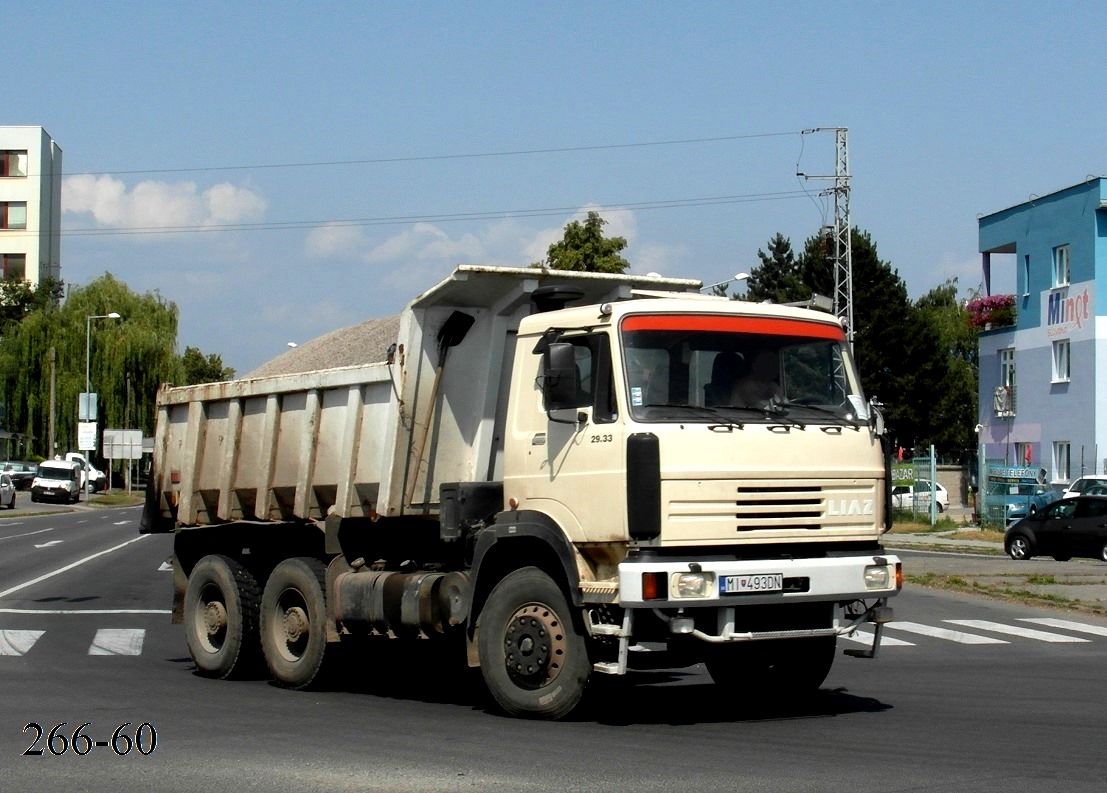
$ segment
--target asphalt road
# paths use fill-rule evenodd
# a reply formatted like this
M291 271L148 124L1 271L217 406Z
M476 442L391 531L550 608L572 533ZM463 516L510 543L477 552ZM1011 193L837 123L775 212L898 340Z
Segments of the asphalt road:
M600 679L587 708L564 723L536 723L503 718L487 708L482 692L432 647L402 654L374 646L346 654L345 667L328 690L286 692L261 679L230 682L204 680L193 674L180 626L169 625L170 573L160 569L169 552L168 536L137 537L137 507L0 522L0 777L4 790L175 791L516 790L967 791L1102 791L1107 739L1107 619L910 587L894 602L897 619L877 660L840 657L821 692L804 702L757 705L748 700L722 698L701 667ZM95 743L85 755L50 751L48 732L59 723L68 742L80 724ZM126 722L121 734L132 741L142 724L142 745L121 756L111 748L112 733Z

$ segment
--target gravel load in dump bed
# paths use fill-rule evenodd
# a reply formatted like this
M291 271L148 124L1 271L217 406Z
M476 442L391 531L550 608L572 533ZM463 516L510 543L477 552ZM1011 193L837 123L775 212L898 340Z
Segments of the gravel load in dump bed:
M356 366L385 361L387 348L398 340L400 317L396 316L368 320L359 324L336 330L300 345L268 361L243 377L248 378L273 376L350 366Z

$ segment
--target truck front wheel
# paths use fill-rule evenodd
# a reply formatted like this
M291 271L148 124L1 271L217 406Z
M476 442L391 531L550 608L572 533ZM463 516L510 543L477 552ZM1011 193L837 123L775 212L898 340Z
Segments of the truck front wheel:
M261 603L261 643L268 668L278 683L286 688L303 689L312 683L322 668L327 647L326 632L326 609L324 593L326 567L318 559L304 557L285 560L274 569L265 585Z
M208 677L225 678L248 672L257 658L258 636L258 605L260 590L252 574L234 559L221 555L208 555L199 560L190 574L184 602L184 623L187 646L200 674Z
M836 636L742 642L713 647L706 663L709 672L716 683L727 688L755 696L773 696L804 695L818 690L826 678L833 664L836 646Z
M568 714L581 701L591 669L584 636L576 626L564 595L553 579L537 568L527 567L513 572L500 581L490 594L479 618L478 647L481 669L486 686L500 707L510 715L533 718L558 719Z

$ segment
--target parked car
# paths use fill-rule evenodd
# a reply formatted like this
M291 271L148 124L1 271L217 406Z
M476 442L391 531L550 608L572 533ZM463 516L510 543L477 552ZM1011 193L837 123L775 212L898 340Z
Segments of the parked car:
M1059 498L1051 486L1045 484L1028 482L1010 482L994 481L988 483L986 493L988 517L994 520L1004 520L1004 525L1009 526L1018 520L1035 514Z
M72 503L79 501L81 490L81 467L79 463L60 460L43 461L39 466L38 473L32 483L31 494L31 502L46 501L56 501Z
M37 472L37 464L32 462L24 461L6 461L0 463L0 471L9 474L15 487L19 490L28 490Z
M1107 476L1098 475L1090 475L1080 477L1072 482L1061 495L1061 499L1074 497L1082 495L1103 495L1107 494Z
M916 510L929 510L932 488L931 481L923 479L918 479L912 484L894 486L892 492L892 504L894 508ZM937 483L936 497L937 511L940 513L949 509L950 501L948 492L943 485Z
M1059 561L1066 561L1075 556L1096 558L1107 561L1107 496L1079 496L1060 500L1046 506L1040 511L1017 522L1006 531L1004 546L1008 555L1017 560L1027 560L1036 555L1048 555Z
M14 509L16 502L16 487L10 475L7 472L0 474L0 507L5 507L9 509Z

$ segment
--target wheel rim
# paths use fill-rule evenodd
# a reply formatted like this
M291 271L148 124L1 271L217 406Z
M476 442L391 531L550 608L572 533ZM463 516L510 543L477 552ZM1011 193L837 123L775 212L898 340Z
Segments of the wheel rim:
M203 648L209 653L218 653L223 647L227 639L228 615L226 600L221 590L217 586L210 584L203 588L200 594L201 607L196 610L195 625L195 634Z
M1011 539L1009 550L1010 555L1016 559L1026 559L1028 552L1028 548L1025 539L1019 537Z
M279 595L274 612L274 624L280 626L274 632L275 648L286 661L293 662L300 661L305 655L311 636L311 623L307 604L301 592L295 589L286 589Z
M531 690L541 688L553 682L561 672L566 649L566 637L561 621L556 613L545 604L529 603L517 609L506 624L504 634L504 659L508 675L517 686Z
M1107 561L1107 544L1106 542L1101 550L1101 559L1105 561Z

